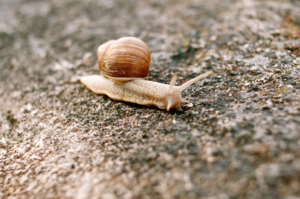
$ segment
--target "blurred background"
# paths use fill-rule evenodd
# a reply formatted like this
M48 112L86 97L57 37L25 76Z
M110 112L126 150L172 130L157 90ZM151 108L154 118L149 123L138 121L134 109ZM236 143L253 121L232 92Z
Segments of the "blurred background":
M47 1L29 0L0 0L0 198L201 198L213 199L258 198L270 198L299 199L300 191L300 112L300 73L300 0L164 0L125 0L51 0ZM96 57L96 51L99 45L111 39L116 39L126 36L140 37L149 47L152 58L148 79L154 81L168 83L174 74L178 75L178 85L210 69L216 74L198 82L183 92L183 97L193 103L189 105L184 104L168 112L125 102L116 102L105 96L93 94L77 81L81 76L99 74Z

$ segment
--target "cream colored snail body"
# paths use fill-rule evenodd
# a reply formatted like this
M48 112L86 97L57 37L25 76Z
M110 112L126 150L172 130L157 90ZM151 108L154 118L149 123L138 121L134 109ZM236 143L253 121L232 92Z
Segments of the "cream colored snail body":
M173 77L169 85L140 79L146 77L149 69L150 61L150 52L146 44L139 39L132 37L125 37L118 40L109 41L99 47L97 53L99 69L100 69L103 76L95 75L87 76L80 79L82 83L95 93L98 94L104 94L117 101L125 101L139 104L147 106L152 106L169 111L172 108L177 108L182 102L187 103L189 101L184 100L181 95L182 91L192 84L214 73L209 71L192 79L180 86L175 86L176 76Z

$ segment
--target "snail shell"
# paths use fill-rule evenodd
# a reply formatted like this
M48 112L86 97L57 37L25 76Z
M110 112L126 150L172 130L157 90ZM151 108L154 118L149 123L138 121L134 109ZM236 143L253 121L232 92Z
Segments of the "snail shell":
M98 62L99 68L103 76L107 78L120 81L124 81L142 78L145 78L148 74L151 57L149 48L147 46L144 42L137 38L131 37L124 37L117 40L112 40L105 43L99 47L97 52Z

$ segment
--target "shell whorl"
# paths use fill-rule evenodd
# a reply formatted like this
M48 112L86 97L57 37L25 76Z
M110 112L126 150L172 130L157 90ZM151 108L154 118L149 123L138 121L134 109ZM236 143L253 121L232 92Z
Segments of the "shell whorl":
M101 70L102 75L110 79L121 80L128 80L140 78L144 78L147 76L149 69L151 57L149 48L147 46L144 42L137 38L131 37L124 37L117 40L112 40L107 42L99 47L97 52L99 69Z

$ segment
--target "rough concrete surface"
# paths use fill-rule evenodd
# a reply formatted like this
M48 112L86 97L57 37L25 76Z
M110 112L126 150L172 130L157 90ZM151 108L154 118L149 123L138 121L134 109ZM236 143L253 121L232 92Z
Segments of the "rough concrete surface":
M101 198L105 199L124 198L201 198L214 199L249 198L268 198L300 199L300 2L296 0L267 1L261 0L147 0L143 1L101 0L53 0L49 1L27 0L0 0L0 198ZM126 36L134 36L140 38L148 44L152 57L148 80L169 83L173 75L178 74L177 85L211 69L215 74L198 82L183 92L183 97L191 102L169 112L126 102L116 102L105 96L93 94L78 81L80 77L99 73L97 68L96 49L103 42Z

